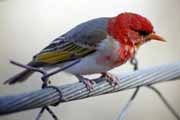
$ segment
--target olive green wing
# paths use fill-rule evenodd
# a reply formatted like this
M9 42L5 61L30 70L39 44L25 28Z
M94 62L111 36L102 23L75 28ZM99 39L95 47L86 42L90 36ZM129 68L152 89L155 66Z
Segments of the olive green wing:
M44 49L37 55L35 57L35 61L37 62L49 64L63 63L69 61L77 59L79 59L95 52L98 45L100 43L105 39L107 35L106 32L105 32L101 30L93 30L95 31L91 31L83 33L77 33L78 35L73 40L73 37L71 38L64 36L62 36L53 41L51 44Z

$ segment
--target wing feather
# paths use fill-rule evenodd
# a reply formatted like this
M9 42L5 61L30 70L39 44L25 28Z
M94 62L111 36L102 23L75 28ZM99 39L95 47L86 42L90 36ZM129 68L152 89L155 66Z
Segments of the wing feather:
M42 63L51 64L61 63L77 59L79 59L90 54L91 54L97 50L96 47L97 49L98 44L102 42L107 36L106 30L98 29L95 27L91 27L93 28L88 31L84 31L85 28L82 28L82 30L77 32L78 33L73 32L73 35L69 33L64 34L66 35L61 36L53 41L50 45L45 48L38 54L34 57L34 61Z
M65 49L61 49L54 51L44 52L36 56L36 61L44 63L52 64L64 62L80 58L91 53L95 51L94 49L84 48L80 46L73 43L72 43Z

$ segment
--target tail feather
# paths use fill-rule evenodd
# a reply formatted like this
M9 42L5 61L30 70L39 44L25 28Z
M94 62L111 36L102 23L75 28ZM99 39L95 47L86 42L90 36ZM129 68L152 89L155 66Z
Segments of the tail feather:
M10 85L20 82L22 82L28 79L34 72L35 71L27 70L29 69L25 70L21 72L18 74L17 74L14 76L5 81L4 84L9 84ZM37 67L38 68L43 66L44 64L45 63L40 63L32 61L27 64L28 65L33 67Z
M27 70L25 70L20 73L10 78L3 83L5 84L9 84L10 85L14 84L18 82L22 82L26 80L28 78L33 74L33 71Z

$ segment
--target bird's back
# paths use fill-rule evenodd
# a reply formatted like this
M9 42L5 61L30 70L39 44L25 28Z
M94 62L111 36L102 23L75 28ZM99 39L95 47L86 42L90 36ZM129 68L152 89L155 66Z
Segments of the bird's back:
M73 40L71 39L75 40L79 40L79 36L80 37L85 33L94 32L92 31L98 30L107 31L107 26L108 18L106 17L100 17L102 18L98 18L90 20L86 22L80 24L76 26L69 31L63 35L66 39Z

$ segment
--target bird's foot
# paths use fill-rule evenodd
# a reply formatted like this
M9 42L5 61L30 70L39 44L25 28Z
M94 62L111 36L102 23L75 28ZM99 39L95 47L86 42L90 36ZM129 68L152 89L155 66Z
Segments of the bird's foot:
M94 86L94 81L87 79L86 79L82 81L85 85L87 89L91 92L94 88L93 84Z
M105 78L106 78L106 80L111 86L115 88L118 84L119 79L117 79L119 78L114 75L106 72L102 72L104 73L100 73L103 75L100 77Z
M76 76L79 80L81 82L85 85L89 92L91 92L94 88L95 81L94 83L94 81L87 78L82 77L84 76L77 75Z

